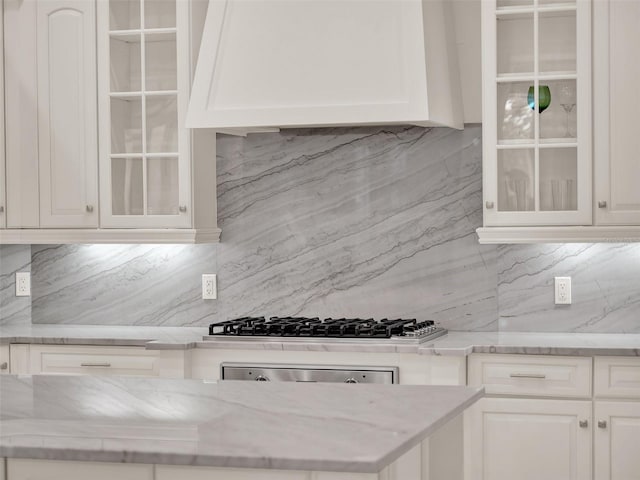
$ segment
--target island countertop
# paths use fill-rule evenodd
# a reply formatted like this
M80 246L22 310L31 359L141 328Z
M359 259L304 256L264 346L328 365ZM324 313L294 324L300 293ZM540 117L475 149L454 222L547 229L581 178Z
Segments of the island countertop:
M373 473L378 472L461 413L483 395L483 389L464 387L430 386L270 383L227 381L212 383L193 380L75 376L22 376L2 375L0 379L0 457L84 461L332 471Z

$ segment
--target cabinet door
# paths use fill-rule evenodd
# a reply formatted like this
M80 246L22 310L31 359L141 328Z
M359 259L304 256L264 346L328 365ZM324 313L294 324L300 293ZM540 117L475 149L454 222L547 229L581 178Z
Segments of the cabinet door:
M5 171L5 146L4 109L4 60L0 60L0 65L0 228L6 228L6 206L5 187L6 182ZM3 17L4 9L0 7L0 51L4 51L4 22Z
M591 67L591 2L587 0L560 2L544 0L488 0L482 2L483 107L483 170L484 220L485 226L588 225L592 224Z
M638 453L638 440L640 436L640 402L595 402L594 419L597 424L594 434L595 456L594 464L595 468L595 480L637 480L640 476L640 457Z
M7 462L7 478L13 480L57 480L61 479L72 480L111 480L116 478L120 480L153 480L153 465L131 464L103 463L20 459L9 458Z
M512 399L484 398L471 411L469 448L471 453L469 478L485 480L583 480L591 478L591 401L581 401Z
M637 126L637 113L640 109L640 64L637 60L640 41L640 3L636 0L599 0L594 3L594 110L595 198L596 223L603 225L640 225L640 137Z
M97 194L97 135L95 17L95 2L83 0L49 0L37 4L38 107L40 227L98 227Z
M131 228L187 228L191 226L190 132L184 125L190 82L189 2L170 0L98 0L98 70L100 130L101 227Z

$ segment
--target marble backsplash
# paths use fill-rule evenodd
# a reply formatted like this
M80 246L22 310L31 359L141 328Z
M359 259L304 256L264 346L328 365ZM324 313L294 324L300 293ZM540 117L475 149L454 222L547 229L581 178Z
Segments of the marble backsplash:
M186 246L104 245L0 246L0 325L21 322L41 323L192 326L245 315L289 315L434 318L451 330L495 331L640 332L640 244L479 246L474 229L481 225L481 127L468 125L464 131L402 127L295 130L241 137L220 136L218 142L218 218L223 231L221 244ZM553 305L553 276L570 275L573 279L573 306ZM12 296L13 271L31 268L33 296L30 300ZM201 301L200 274L218 273L218 301Z

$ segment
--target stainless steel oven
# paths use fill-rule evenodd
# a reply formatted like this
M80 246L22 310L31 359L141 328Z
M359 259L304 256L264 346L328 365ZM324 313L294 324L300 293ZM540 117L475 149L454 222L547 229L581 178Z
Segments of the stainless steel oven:
M276 381L311 382L355 383L384 384L399 384L399 367L320 365L276 364L246 363L230 363L226 362L221 364L221 372L220 379L225 380Z

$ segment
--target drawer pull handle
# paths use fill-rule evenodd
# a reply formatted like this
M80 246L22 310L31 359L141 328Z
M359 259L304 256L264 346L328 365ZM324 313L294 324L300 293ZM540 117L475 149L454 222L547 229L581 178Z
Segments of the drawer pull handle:
M7 370L8 368L8 363L6 362L4 362L0 364L0 370Z
M512 378L522 378L541 379L545 379L547 375L543 374L537 374L517 373L511 373L510 376Z
M580 428L587 428L588 426L588 420L580 420L579 423Z
M84 363L81 363L81 367L104 367L106 368L111 367L111 363L103 362L88 362Z
M602 429L608 428L607 427L607 421L601 420L602 421L598 421L598 427Z
M598 203L598 207L602 209L606 208L607 206L607 202L605 201L599 201Z

